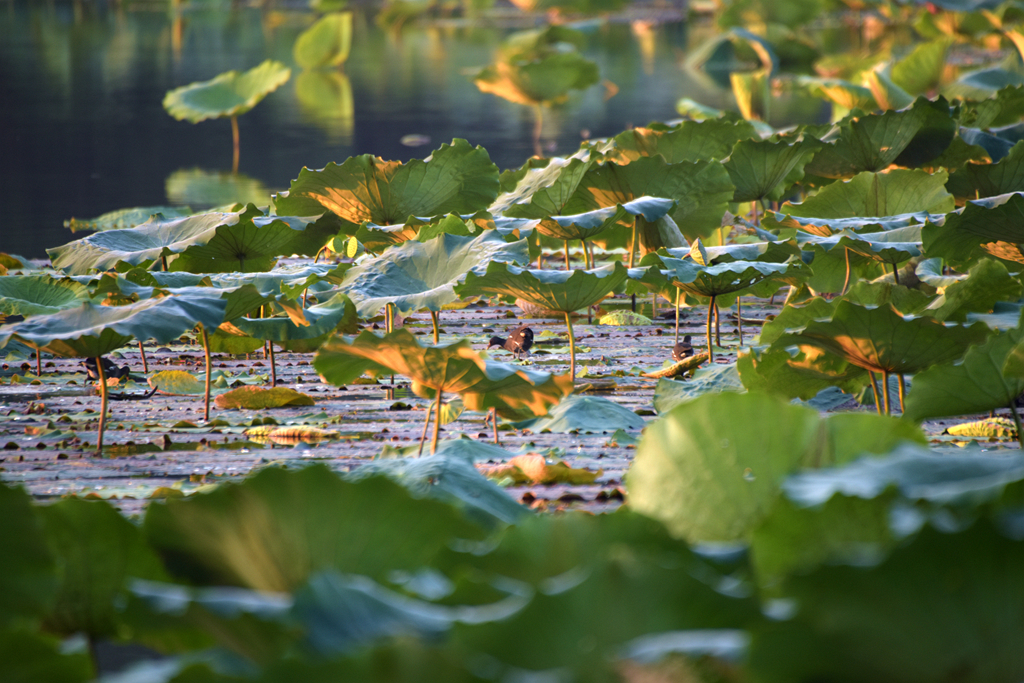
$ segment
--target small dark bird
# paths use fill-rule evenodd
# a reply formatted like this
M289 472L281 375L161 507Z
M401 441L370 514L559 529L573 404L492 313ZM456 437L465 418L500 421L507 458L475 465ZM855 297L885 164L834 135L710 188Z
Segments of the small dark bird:
M534 331L524 324L510 332L507 340L497 336L491 337L487 348L499 346L512 353L514 358L520 358L523 352L528 352L532 346L534 341Z
M126 365L119 368L114 362L107 358L102 358L104 374L106 378L125 378L130 379L130 367ZM82 364L85 366L89 379L94 381L99 379L95 358L90 357L84 360Z
M691 335L686 335L681 342L674 345L672 352L672 359L678 362L694 355L694 351L691 342Z

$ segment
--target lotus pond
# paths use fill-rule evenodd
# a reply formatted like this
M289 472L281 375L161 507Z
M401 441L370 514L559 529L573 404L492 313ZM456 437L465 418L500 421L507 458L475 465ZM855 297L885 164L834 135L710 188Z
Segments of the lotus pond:
M1019 681L1024 675L1024 454L1019 401L1024 389L1024 44L1016 5L833 6L736 0L699 19L715 29L679 56L690 73L704 74L725 101L674 94L673 115L546 150L544 124L608 73L587 55L586 26L643 9L576 3L548 24L541 2L508 8L390 5L362 16L333 7L212 11L213 16L256 18L279 49L204 81L165 83L162 115L217 129L221 155L246 170L248 125L298 73L337 77L376 17L389 41L446 26L518 17L532 28L506 35L466 81L479 93L527 111L526 147L512 163L457 135L416 158L390 162L376 149L295 163L276 191L247 194L239 172L223 174L231 194L200 209L148 204L84 219L42 258L0 253L0 447L0 679L15 681L197 682L372 681ZM170 51L181 49L185 18L194 28L209 19L197 5L158 4ZM794 93L815 104L806 122L785 126L777 110ZM533 329L532 348L512 355L503 340L523 324ZM852 53L827 38L830 24L852 27L859 43ZM131 23L146 4L126 3L109 17ZM33 13L11 2L12 26Z

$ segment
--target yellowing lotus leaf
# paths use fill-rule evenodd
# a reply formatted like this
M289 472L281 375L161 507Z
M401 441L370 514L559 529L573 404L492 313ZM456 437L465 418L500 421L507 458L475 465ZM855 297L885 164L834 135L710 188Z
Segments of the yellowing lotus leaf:
M946 434L957 436L996 439L1017 439L1017 430L1013 420L1003 417L993 417L951 426L945 430Z
M486 476L493 479L511 478L515 484L592 484L604 471L593 472L585 469L571 468L562 461L548 463L543 455L533 453L513 457L507 463L492 466L478 465L478 469Z
M270 389L248 386L235 389L215 398L215 403L218 408L225 409L260 409L290 406L307 406L316 405L313 398L289 388L277 387Z

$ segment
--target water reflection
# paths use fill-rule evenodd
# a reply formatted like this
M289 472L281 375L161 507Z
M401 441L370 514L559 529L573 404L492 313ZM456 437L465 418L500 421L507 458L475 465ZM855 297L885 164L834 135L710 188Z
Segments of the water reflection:
M196 169L180 170L170 173L165 182L167 200L172 204L185 205L198 209L227 206L233 204L254 204L261 207L269 205L271 199L270 192L261 181L242 174Z
M355 112L352 85L348 76L341 72L303 71L295 80L295 97L304 120L322 129L327 135L328 141L333 144L351 144L355 125Z

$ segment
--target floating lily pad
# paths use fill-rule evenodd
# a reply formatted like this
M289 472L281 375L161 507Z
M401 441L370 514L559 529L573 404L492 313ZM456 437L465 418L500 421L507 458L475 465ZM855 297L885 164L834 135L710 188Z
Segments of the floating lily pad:
M80 231L100 231L114 229L129 229L146 222L158 215L165 218L183 217L192 214L190 207L153 206L151 207L137 207L117 210L106 213L98 217L89 219L80 219L72 218L64 222L64 226L73 232Z
M545 431L558 432L609 432L619 429L636 430L644 427L645 421L635 413L604 397L574 395L564 400L552 409L549 415L533 423L529 428L535 432Z
M190 372L177 370L167 370L155 373L147 379L150 386L156 388L158 393L169 395L205 395L205 384L201 382Z
M511 457L507 463L494 465L477 465L478 469L489 478L498 480L511 479L515 485L532 484L568 484L575 485L592 484L602 471L593 472L585 469L569 467L563 460L549 463L542 454L528 454Z
M276 387L269 389L259 387L245 386L233 390L216 397L215 404L222 409L263 409L290 406L308 406L315 405L314 398L286 387Z

